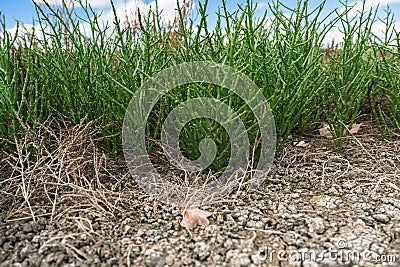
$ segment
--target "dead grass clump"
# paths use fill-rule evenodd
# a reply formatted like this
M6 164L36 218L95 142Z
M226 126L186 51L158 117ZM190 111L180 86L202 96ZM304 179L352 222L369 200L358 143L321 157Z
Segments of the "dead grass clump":
M107 161L114 160L107 157L105 153L100 149L100 134L100 130L95 121L86 122L86 117L79 124L72 126L64 120L48 120L44 123L31 126L19 119L23 130L20 134L20 138L14 137L14 141L7 141L16 149L12 152L1 151L0 202L0 213L5 220L37 219L37 217L48 216L53 220L70 211L79 211L80 209L113 216L114 212L121 209L119 205L130 198L121 197L123 190L116 192L113 182L119 180Z

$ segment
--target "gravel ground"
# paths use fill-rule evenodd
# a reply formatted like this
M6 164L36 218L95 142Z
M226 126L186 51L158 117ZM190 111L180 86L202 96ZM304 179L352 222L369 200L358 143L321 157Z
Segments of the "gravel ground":
M22 184L21 169L15 168L13 172L4 161L1 168L0 213L0 266L387 266L400 266L400 141L387 142L381 139L376 129L367 121L355 136L350 136L342 149L332 151L326 139L318 136L292 136L283 151L276 159L268 179L257 191L247 192L201 208L214 213L209 217L210 225L196 228L190 231L180 226L182 215L178 208L160 202L148 196L129 179L129 175L121 160L108 158L95 149L82 149L82 142L69 147L70 151L81 153L81 161L74 161L76 165L69 165L65 175L51 176L48 166L57 162L48 160L31 172L28 166L25 170L26 177L42 177L49 175L53 179L38 178ZM14 162L4 155L10 164L18 165L18 158ZM62 180L55 184L54 177ZM93 143L89 142L88 147L93 148ZM72 159L78 155L70 154Z

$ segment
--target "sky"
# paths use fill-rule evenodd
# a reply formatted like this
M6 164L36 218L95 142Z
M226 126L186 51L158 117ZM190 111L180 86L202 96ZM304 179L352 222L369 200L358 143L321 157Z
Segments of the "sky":
M0 13L5 16L6 28L11 32L15 31L16 19L26 25L30 28L35 17L35 9L33 1L41 3L45 0L0 0ZM138 8L145 11L150 8L154 9L155 5L155 0L113 0L118 16L123 21L126 15L125 10L134 10ZM383 16L385 8L389 6L395 15L396 23L396 29L400 31L400 0L364 0L366 8L376 7L379 3L379 10L378 15ZM109 0L87 0L96 12L102 12L102 19L105 21L112 21L114 16L112 12ZM164 19L169 22L175 17L176 0L158 0L159 9L163 10ZM215 13L222 4L222 0L209 0L207 13L209 14L208 23L212 26L215 22ZM258 6L255 16L261 16L268 7L268 3L272 3L272 0L253 0ZM327 14L336 8L340 9L342 6L339 1L328 0L325 5L324 10L322 15ZM247 0L227 0L227 9L232 11L236 10L238 5L244 4ZM355 6L349 14L351 16L355 16L362 6L362 1L348 0L348 3ZM334 30L327 36L328 40L333 38L340 41L341 35L339 31ZM292 0L281 0L281 2L291 7L295 5L296 1ZM310 8L317 6L322 1L309 0ZM373 29L378 32L382 30L382 25L378 21ZM47 0L48 2L56 5L61 3L61 0ZM195 2L199 1L203 3L205 0L195 0ZM80 6L77 3L75 7ZM79 8L75 9L79 12ZM185 0L178 0L182 2Z

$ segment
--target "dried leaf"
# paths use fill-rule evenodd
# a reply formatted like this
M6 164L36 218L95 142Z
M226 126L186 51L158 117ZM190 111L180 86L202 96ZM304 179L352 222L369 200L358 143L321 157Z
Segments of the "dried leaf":
M308 142L307 144L305 141L301 141L295 144L296 147L303 147L303 148L308 146Z
M330 129L328 124L327 123L323 123L322 127L319 130L320 135L327 138L332 139L333 137L331 133L330 134Z
M211 213L200 209L196 206L190 206L192 207L184 208L186 207L181 207L181 208L183 215L183 219L180 224L181 224L181 226L186 228L191 229L195 228L196 226L200 226L204 225L205 226L209 225L209 221L207 217L208 217L213 214Z
M323 123L322 127L319 130L320 135L327 138L332 139L333 137L330 131L329 125L327 123ZM359 131L362 124L362 123L358 124L353 124L353 126L349 131L350 134L354 134L358 132ZM350 125L345 126L348 128L349 126ZM345 130L344 133L345 135Z
M354 134L358 132L362 124L362 123L358 124L353 124L353 127L348 131L352 134Z

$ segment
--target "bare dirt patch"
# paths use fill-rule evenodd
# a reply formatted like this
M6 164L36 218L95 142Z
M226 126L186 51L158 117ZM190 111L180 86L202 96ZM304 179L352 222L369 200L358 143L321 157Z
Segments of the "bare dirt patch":
M41 134L33 134L28 128L25 140L18 141L19 153L9 154L2 152L0 184L0 266L228 266L369 266L400 265L400 141L384 141L370 120L364 118L360 132L348 137L342 149L332 150L327 140L317 134L308 136L291 136L282 153L276 158L268 180L255 192L240 192L238 196L202 208L214 213L210 218L211 225L189 231L179 225L182 218L179 208L170 206L150 197L132 181L122 158L110 158L101 151L94 124L59 127L64 130L53 131L51 127L43 127ZM30 154L29 146L35 146L40 153ZM52 143L48 144L44 136L51 137Z

